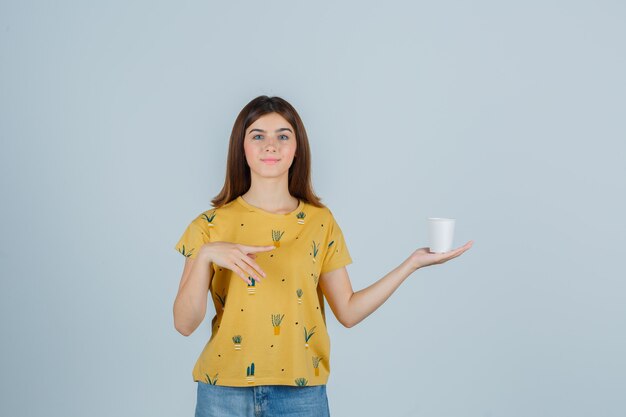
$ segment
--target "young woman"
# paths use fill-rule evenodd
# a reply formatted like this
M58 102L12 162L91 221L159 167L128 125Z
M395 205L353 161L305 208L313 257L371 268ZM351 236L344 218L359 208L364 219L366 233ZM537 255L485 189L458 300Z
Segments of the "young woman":
M296 110L281 97L258 96L245 106L236 119L230 139L225 183L219 195L212 200L213 207L201 213L192 220L174 247L186 257L179 289L174 304L174 321L176 329L185 336L191 335L205 318L209 292L217 312L212 321L212 334L195 364L192 375L197 387L196 416L329 416L326 386L330 371L330 343L325 320L324 297L340 323L347 327L356 325L382 305L408 276L421 267L443 263L458 256L471 247L473 241L444 254L429 253L428 248L417 249L401 264L371 286L354 293L345 266L352 261L341 230L332 213L313 192L310 177L311 156L306 130Z

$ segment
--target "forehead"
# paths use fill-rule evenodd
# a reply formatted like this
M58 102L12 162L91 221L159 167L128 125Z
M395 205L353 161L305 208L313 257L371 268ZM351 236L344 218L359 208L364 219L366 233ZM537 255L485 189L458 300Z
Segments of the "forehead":
M275 130L281 128L291 128L293 131L293 126L281 115L277 113L270 113L264 115L260 117L248 127L247 132L254 128L257 128L265 130Z

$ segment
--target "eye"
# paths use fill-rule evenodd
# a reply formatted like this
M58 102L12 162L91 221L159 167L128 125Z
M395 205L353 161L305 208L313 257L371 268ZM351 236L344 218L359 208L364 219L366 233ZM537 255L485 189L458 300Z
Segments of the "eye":
M281 135L278 137L284 137L284 140L288 140L289 138L289 136L287 135ZM263 135L256 135L251 139L257 139L255 138L259 137Z

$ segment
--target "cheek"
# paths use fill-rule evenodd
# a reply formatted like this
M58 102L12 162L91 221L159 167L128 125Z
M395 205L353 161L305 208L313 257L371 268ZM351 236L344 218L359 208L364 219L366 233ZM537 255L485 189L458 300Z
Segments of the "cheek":
M245 154L247 157L254 156L256 151L255 147L250 144L249 142L245 142L244 145L244 150Z

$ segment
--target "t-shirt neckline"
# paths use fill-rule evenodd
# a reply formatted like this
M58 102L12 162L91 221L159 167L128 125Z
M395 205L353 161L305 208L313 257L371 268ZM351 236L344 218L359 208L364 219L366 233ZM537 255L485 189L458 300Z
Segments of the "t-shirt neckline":
M246 208L252 211L257 212L266 216L272 217L274 218L281 219L287 218L300 212L304 207L304 200L298 199L299 203L296 209L288 213L283 214L279 213L273 213L252 205L245 201L242 196L238 196L236 199L237 202Z

